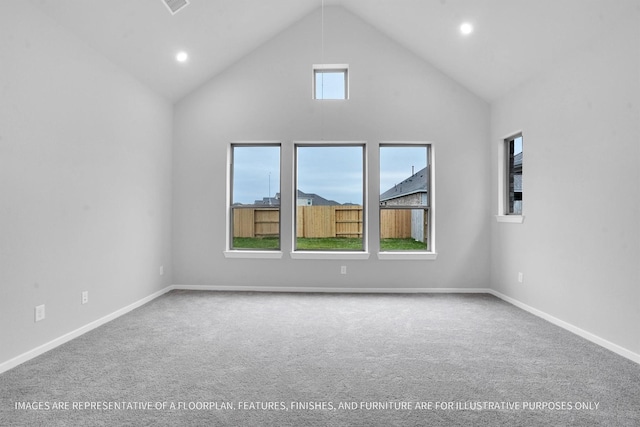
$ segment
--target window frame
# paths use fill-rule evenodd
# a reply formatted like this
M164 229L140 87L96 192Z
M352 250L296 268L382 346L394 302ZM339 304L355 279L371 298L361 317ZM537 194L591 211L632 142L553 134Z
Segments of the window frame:
M312 69L312 99L322 101L341 101L349 99L349 68L348 64L313 64ZM344 98L318 98L316 95L316 80L317 74L326 73L331 73L333 72L342 72L344 75Z
M405 251L384 251L379 248L378 253L378 258L382 260L435 260L437 256L436 246L435 205L435 151L433 142L423 141L381 141L378 147L378 160L380 159L380 149L384 147L426 147L427 169L428 173L427 180L427 206L410 206L406 205L396 206L382 206L379 199L380 193L385 189L379 188L378 195L377 194L378 216L379 243L381 239L382 210L389 209L425 209L427 216L427 250ZM378 182L381 172L380 165L380 161L378 161Z
M294 141L293 145L292 186L291 196L292 214L292 225L291 258L298 259L369 259L369 245L368 226L369 222L368 207L368 196L367 192L368 184L368 144L364 141ZM298 216L297 201L298 179L298 147L362 147L362 172L363 176L362 183L362 211L362 250L299 250L296 248L297 240L297 228Z
M227 180L226 203L226 235L224 256L228 258L282 258L282 202L278 208L279 213L278 218L278 237L279 247L276 249L257 249L233 248L233 237L234 231L233 227L234 213L233 199L234 169L234 149L237 147L277 147L279 151L279 176L277 177L279 184L279 188L282 189L282 170L283 150L281 141L233 141L228 144L227 155Z
M525 218L524 213L524 209L518 213L510 212L511 175L510 164L510 157L511 147L516 139L521 138L524 153L524 140L523 131L519 130L508 135L501 140L498 147L498 189L499 193L498 200L498 213L496 217L497 222L510 223L523 223Z
M226 230L226 243L223 251L225 258L264 259L279 259L283 257L283 251L289 251L291 259L328 260L369 260L371 250L377 251L377 257L381 260L437 260L436 239L436 162L435 143L428 141L382 141L378 142L358 141L314 141L233 141L228 144L227 158ZM363 251L316 251L294 250L297 224L297 146L360 146L363 151L363 188L362 212ZM390 146L394 145L403 146L414 145L428 146L429 184L429 216L428 223L430 240L428 244L429 251L380 251L379 182L380 167L379 160L379 145ZM280 187L281 197L279 221L280 249L255 250L251 249L231 249L232 230L231 221L233 217L232 201L233 171L232 156L233 146L253 146L277 145L280 150ZM369 161L378 163L374 174L378 183L369 182Z

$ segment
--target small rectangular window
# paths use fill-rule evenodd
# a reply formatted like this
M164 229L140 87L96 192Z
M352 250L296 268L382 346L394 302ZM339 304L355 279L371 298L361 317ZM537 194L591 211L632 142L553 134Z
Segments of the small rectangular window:
M295 250L348 251L364 251L364 217L363 213L364 199L364 145L331 145L296 145L296 175Z
M380 145L380 251L429 251L430 229L430 185L429 150L427 145Z
M523 139L521 134L506 139L505 144L507 174L506 187L506 215L522 215L523 193Z
M343 100L348 99L348 66L337 64L331 65L313 65L313 93L314 99L323 100Z
M280 146L267 144L233 144L231 152L231 200L230 249L257 250L280 250Z

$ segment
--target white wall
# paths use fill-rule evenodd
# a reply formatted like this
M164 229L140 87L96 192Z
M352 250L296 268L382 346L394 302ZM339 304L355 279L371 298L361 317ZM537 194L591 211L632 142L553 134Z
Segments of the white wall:
M172 106L150 91L61 28L28 2L3 3L0 21L0 364L164 288L171 283L170 246ZM46 320L34 323L34 306L46 304ZM89 290L90 302L81 306L80 297L83 290ZM159 265L164 263L166 275L159 277Z
M492 287L497 291L628 350L640 355L640 226L639 194L640 189L640 19L637 13L600 40L596 40L558 63L555 67L492 105L492 143L494 214L497 208L497 148L503 137L522 129L524 138L524 224L492 223ZM517 272L524 272L524 284L517 283Z
M488 287L490 257L490 159L486 146L489 136L489 106L464 88L343 9L329 6L325 10L325 51L322 57L320 14L318 10L283 32L175 105L174 128L174 282L182 285L249 286L425 288ZM284 258L277 260L225 259L225 238L226 152L229 141L248 140L282 140L284 160L292 159L292 140L364 140L374 143L387 140L433 141L435 145L436 163L437 261L379 261L374 252L368 261L291 260L290 256L292 211L290 198L284 199L282 217ZM318 102L311 99L311 64L322 63L349 63L350 99L345 102ZM376 223L379 185L375 179L369 183L371 224ZM292 194L292 164L288 160L282 167L282 194ZM370 168L377 168L378 154L374 151L369 154ZM369 229L371 240L377 241L378 231L372 224ZM348 276L339 275L339 265L348 265Z

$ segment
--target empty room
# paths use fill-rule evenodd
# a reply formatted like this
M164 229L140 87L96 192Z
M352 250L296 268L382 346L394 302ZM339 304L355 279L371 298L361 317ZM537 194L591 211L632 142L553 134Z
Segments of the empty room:
M0 4L0 425L263 425L267 426L570 425L640 426L640 8L640 0L18 0Z

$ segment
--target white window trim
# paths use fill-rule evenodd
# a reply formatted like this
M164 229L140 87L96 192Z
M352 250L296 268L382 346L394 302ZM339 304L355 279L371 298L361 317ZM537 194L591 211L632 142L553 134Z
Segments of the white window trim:
M224 253L225 258L248 259L281 259L283 256L283 252L279 250L262 251L248 250L225 250Z
M354 251L292 251L290 255L292 259L324 260L367 260L370 256L370 252Z
M367 141L293 141L292 172L292 186L291 199L292 211L291 250L290 255L292 259L316 259L320 260L341 259L349 260L368 259L370 255L369 250L369 245L368 226L369 222L368 201L368 169L369 145ZM361 146L363 149L363 251L315 251L295 250L297 235L297 205L296 201L297 195L297 147L306 147L322 146Z
M430 173L429 177L430 181L429 192L429 227L431 251L378 251L378 259L383 260L437 260L436 239L436 205L435 201L436 189L435 180L436 182L435 168L435 146L434 142L426 141L381 141L378 148L382 145L389 146L393 145L404 146L410 145L429 146L429 169Z
M437 252L416 251L396 252L384 251L378 252L378 259L381 260L437 260Z
M370 258L369 234L369 158L373 150L379 150L379 145L429 145L430 155L430 215L431 251L378 251L377 256L378 260L436 260L438 254L436 250L436 212L435 143L427 141L382 141L378 144L365 141L292 141L294 154L291 159L292 163L292 169L291 214L292 239L290 249L290 258L295 259L320 260L366 260ZM296 163L295 146L305 146L340 145L362 146L364 150L363 155L363 251L294 251L296 235L295 211L297 207L295 199L297 185L296 178ZM283 142L278 140L262 140L258 141L234 141L229 143L227 152L226 217L225 249L223 253L226 259L282 259L284 254L281 228L280 238L281 250L254 250L230 249L231 227L230 221L232 213L231 203L231 159L233 146L244 145L279 145L281 150L281 174L284 151ZM506 218L505 222L516 222L519 216L511 215L500 215ZM377 209L379 204L377 198L375 204ZM374 225L379 227L379 223ZM504 164L504 156L502 162Z
M525 218L523 215L506 215L502 214L504 215L496 215L496 221L500 223L523 223Z
M225 230L225 248L223 251L225 258L269 259L277 259L282 258L283 254L282 250L249 250L231 249L231 223L232 213L231 200L232 196L231 192L232 172L232 165L231 163L233 146L258 146L262 145L279 146L280 150L280 169L282 169L282 141L276 140L260 140L258 141L233 141L228 143L226 164L227 168L226 175L226 206L225 219L226 223ZM280 246L282 249L282 224L280 224Z
M312 64L312 99L320 101L342 101L349 100L350 96L350 79L349 64ZM345 99L334 99L316 98L316 71L345 71Z
M498 213L495 217L497 222L502 223L524 223L525 215L516 215L506 213L506 198L507 196L506 183L508 171L507 172L506 151L506 141L518 135L523 135L523 130L517 130L519 131L512 132L502 138L498 145Z

